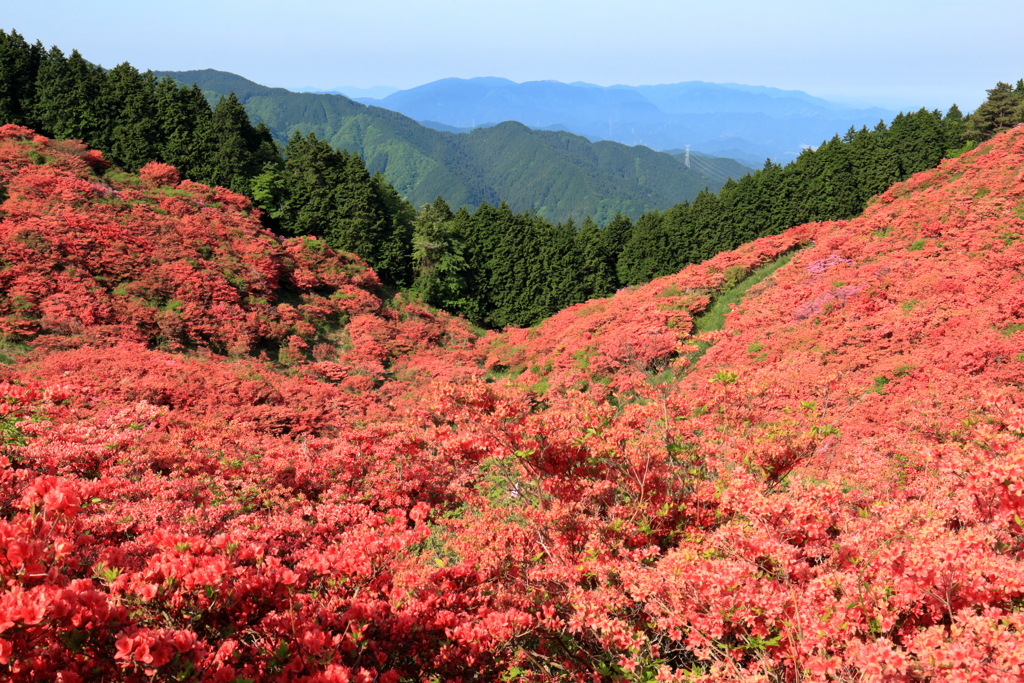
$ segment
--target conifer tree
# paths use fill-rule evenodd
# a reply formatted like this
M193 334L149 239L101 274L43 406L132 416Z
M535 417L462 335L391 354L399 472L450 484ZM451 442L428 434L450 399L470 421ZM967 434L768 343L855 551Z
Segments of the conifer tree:
M858 204L861 208L870 197L883 191L895 182L900 176L899 163L894 153L882 144L883 136L876 130L870 132L865 126L854 137L847 147L853 181L858 190Z
M620 282L625 285L637 285L677 270L678 259L674 247L680 243L672 237L671 227L657 211L644 213L634 226L629 240L620 254L617 265L617 273Z
M1024 120L1024 85L1017 91L1009 84L1002 82L998 82L995 88L988 90L988 98L968 119L964 133L965 138L976 142L980 142L988 139L999 133L1009 129Z
M545 237L540 256L545 266L545 304L547 311L545 317L574 304L587 300L592 294L587 285L587 274L577 238L577 229L571 218L565 222L552 225L535 216L534 220L541 234Z
M382 246L388 233L388 223L383 204L375 190L370 176L360 156L342 152L344 163L341 169L341 182L335 185L332 194L335 210L334 218L325 231L325 237L331 245L337 249L354 252L366 260L372 267L376 267L380 259Z
M943 156L950 157L955 156L964 143L964 130L966 123L966 119L957 105L953 104L943 118L942 124L946 139L946 154Z
M469 267L464 256L464 242L453 219L453 213L441 197L432 204L424 205L416 217L412 241L415 276L413 289L429 303L448 311L474 318L480 313L475 309L468 276Z
M603 232L591 216L586 216L575 236L575 250L580 256L580 280L583 300L604 297L614 294L618 287L618 279L613 269L613 262L605 252L602 238Z
M211 153L198 174L205 182L226 187L236 192L249 195L251 189L251 179L263 172L266 164L280 162L280 156L269 130L264 124L254 128L243 106L232 92L229 97L220 99L213 111L208 131Z
M42 133L55 138L67 138L81 140L97 146L102 140L105 123L102 119L102 96L105 80L102 70L86 62L76 50L68 58L56 46L46 53L38 69L31 118L32 126Z
M166 163L176 166L183 176L198 181L202 180L200 174L214 154L211 135L212 113L207 101L197 86L180 87L167 76L156 85L154 96L157 124L160 132L158 158Z
M261 203L263 209L280 220L280 225L283 231L297 235L310 235L325 238L329 226L336 218L337 208L334 201L334 188L343 182L343 171L348 159L312 134L304 136L297 132L292 135L285 149L285 160L281 171L269 166L253 182L254 187L268 192L271 196L266 198L258 193L261 202L273 199L273 204ZM271 184L275 186L277 191L270 191Z
M31 108L35 93L35 85L39 67L45 53L42 43L29 46L22 36L13 30L9 35L0 29L0 125L10 123L26 126L32 126Z
M106 142L101 145L114 163L130 171L137 170L150 161L160 158L162 138L156 106L156 81L151 72L140 74L136 69L126 62L117 66L106 74L104 98L106 124L103 131Z
M490 263L491 275L489 285L493 306L488 318L489 324L497 327L529 325L541 319L547 309L546 283L547 267L538 248L544 238L539 229L541 222L526 214L515 215L503 201L496 211L498 221L506 224L501 240L493 253Z
M372 178L373 187L386 219L385 233L380 246L376 269L384 280L400 287L411 286L413 277L412 246L416 213L412 205L399 194L382 173L378 172Z
M900 177L905 178L918 172L932 168L940 162L948 148L946 133L943 128L941 112L922 109L911 114L896 117L890 127L887 146L897 157L900 169Z
M632 236L633 224L629 218L618 212L601 230L598 242L600 253L604 262L604 266L616 290L626 284L618 278L618 263L620 255Z

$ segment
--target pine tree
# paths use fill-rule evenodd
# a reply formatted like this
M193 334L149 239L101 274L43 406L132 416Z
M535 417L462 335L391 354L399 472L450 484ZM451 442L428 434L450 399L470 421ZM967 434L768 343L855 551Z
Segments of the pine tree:
M905 179L918 172L932 168L943 158L948 147L946 132L943 127L941 112L922 109L911 114L896 117L890 127L886 147L893 152L898 160L901 179Z
M59 49L55 47L46 53L39 66L35 87L35 93L30 120L36 130L53 138L82 140L91 146L102 148L106 135L105 123L102 119L102 95L105 77L101 69L87 63L77 51L73 51L70 57L65 57Z
M882 144L884 136L877 131L868 131L865 126L856 135L849 145L848 152L853 181L858 190L859 207L862 207L870 197L882 192L898 180L900 176L898 160L893 152Z
M251 179L263 172L267 164L280 162L280 157L269 131L265 126L253 127L244 107L232 92L227 98L221 98L213 112L208 130L211 153L197 174L206 182L224 187L248 196L251 190Z
M629 240L620 254L617 264L618 280L625 285L637 285L678 270L679 264L674 247L680 243L673 239L673 226L664 220L662 215L655 210L643 214L634 226Z
M412 241L415 278L412 288L430 304L451 312L472 317L479 315L470 289L469 268L464 256L464 242L453 220L454 216L445 202L439 197L434 203L424 205L416 217Z
M965 128L964 137L969 140L980 142L988 139L999 133L1009 129L1024 120L1024 87L1020 88L1019 95L1010 84L998 82L995 88L988 90L988 99L968 118Z
M620 255L632 236L633 224L629 218L618 212L601 230L598 245L607 271L616 290L626 284L619 279L617 267Z
M342 155L311 133L305 137L296 131L290 139L285 149L285 159L282 171L267 167L254 183L259 187L275 185L279 190L283 188L283 197L271 194L276 207L260 203L260 207L279 218L281 229L292 234L325 237L331 223L335 220L337 208L334 203L334 188L343 181L343 171L347 161ZM267 175L280 180L266 180Z
M325 238L334 248L355 253L366 260L375 269L380 262L381 250L388 232L388 220L384 206L374 189L371 178L359 154L341 154L345 162L342 171L341 182L334 186L332 194L335 210L334 218L325 231Z
M611 296L618 288L618 278L613 269L613 262L605 252L602 237L604 232L591 217L586 216L575 236L575 249L580 257L580 280L583 300Z
M413 282L412 246L416 213L412 205L402 197L379 171L372 178L373 187L387 220L387 223L377 259L377 271L383 280L400 287L407 287Z
M106 74L104 100L108 124L103 127L109 131L103 146L112 161L127 170L135 171L150 161L159 159L162 138L156 106L156 81L151 72L140 74L136 69L126 62L117 66Z
M9 35L0 29L0 125L9 123L26 126L32 126L31 115L32 103L34 99L37 74L45 52L41 43L29 46L21 35L14 30Z
M545 267L545 302L546 310L541 317L546 317L558 311L588 299L590 294L588 287L583 256L577 241L577 230L574 222L570 219L563 223L552 225L541 219L538 222L539 231L545 238L541 251L541 257Z
M204 168L211 167L214 150L211 136L212 112L205 98L197 86L180 87L168 76L157 84L154 95L157 125L160 131L158 157L162 161L177 167L182 176L201 182L208 181L201 174Z
M490 263L491 275L489 285L493 307L488 316L488 324L497 327L530 325L542 318L546 309L547 267L538 248L544 238L538 229L542 225L542 221L526 214L514 215L504 201L496 210L498 221L506 224L501 240L494 251Z
M946 144L947 150L952 150L961 146L963 142L963 129L965 122L965 118L958 106L954 103L947 112L942 121L942 125L946 138Z

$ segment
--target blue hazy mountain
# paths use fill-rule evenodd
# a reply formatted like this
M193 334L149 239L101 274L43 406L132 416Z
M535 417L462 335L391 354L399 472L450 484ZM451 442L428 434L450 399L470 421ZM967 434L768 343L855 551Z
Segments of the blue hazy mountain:
M399 91L401 89L390 86L375 86L368 88L361 88L353 86L340 86L330 89L320 89L310 86L294 88L286 88L293 92L297 92L319 94L339 94L351 98L382 98Z
M361 102L399 112L412 118L458 129L472 129L486 123L515 120L535 129L556 128L582 135L592 140L609 140L661 150L686 147L715 156L731 156L759 166L767 156L782 162L795 158L803 147L815 146L852 126L874 127L881 119L890 120L896 113L880 108L855 109L798 91L737 84L719 84L697 81L659 85L606 87L580 82L535 81L519 83L503 78L484 77L467 79L447 78L376 99L356 98Z
M156 72L157 77L168 76L185 85L197 84L211 103L233 92L254 122L264 123L281 143L296 133L313 133L336 148L360 154L371 172L381 171L401 194L418 207L441 195L454 207L506 201L514 211L533 211L552 221L591 216L603 224L620 212L633 218L650 209L664 209L693 198L706 188L717 192L730 177L737 178L751 171L731 160L706 159L686 165L677 157L642 146L628 146L612 141L592 141L557 124L535 130L513 120L470 126L468 132L439 122L431 128L392 110L362 104L338 94L297 93L280 88L270 88L231 73L208 69L182 72ZM610 93L599 97L638 97L634 94Z

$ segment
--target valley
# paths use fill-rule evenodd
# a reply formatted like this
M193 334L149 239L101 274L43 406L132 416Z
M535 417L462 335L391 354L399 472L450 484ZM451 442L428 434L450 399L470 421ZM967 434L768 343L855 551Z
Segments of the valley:
M336 95L270 89L221 70L151 73L124 63L110 69L0 30L0 678L13 682L307 683L526 682L1020 681L1024 658L1024 81L997 84L974 112L918 110L827 138L786 164L767 162L757 169L672 147L663 152L508 121L462 133L432 130L401 114ZM770 97L778 108L827 106L796 93L738 86L712 91L734 103ZM691 90L592 91L608 101L676 101Z

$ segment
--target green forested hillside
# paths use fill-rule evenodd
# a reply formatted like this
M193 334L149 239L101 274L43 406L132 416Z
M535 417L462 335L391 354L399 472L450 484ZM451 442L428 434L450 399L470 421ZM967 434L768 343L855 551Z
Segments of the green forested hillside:
M196 84L212 102L233 92L256 123L264 123L281 142L295 133L314 133L333 147L360 154L371 172L383 172L401 195L418 207L441 196L453 207L505 201L514 212L535 211L547 220L581 219L588 214L603 224L619 213L635 218L650 209L664 209L691 198L706 188L717 192L728 173L710 174L696 168L688 169L670 156L641 146L631 147L611 142L593 143L581 136L559 131L535 131L512 121L462 134L434 130L393 111L362 105L339 95L300 93L262 86L235 75L210 69L180 72L156 72L157 77L168 76L187 86Z

